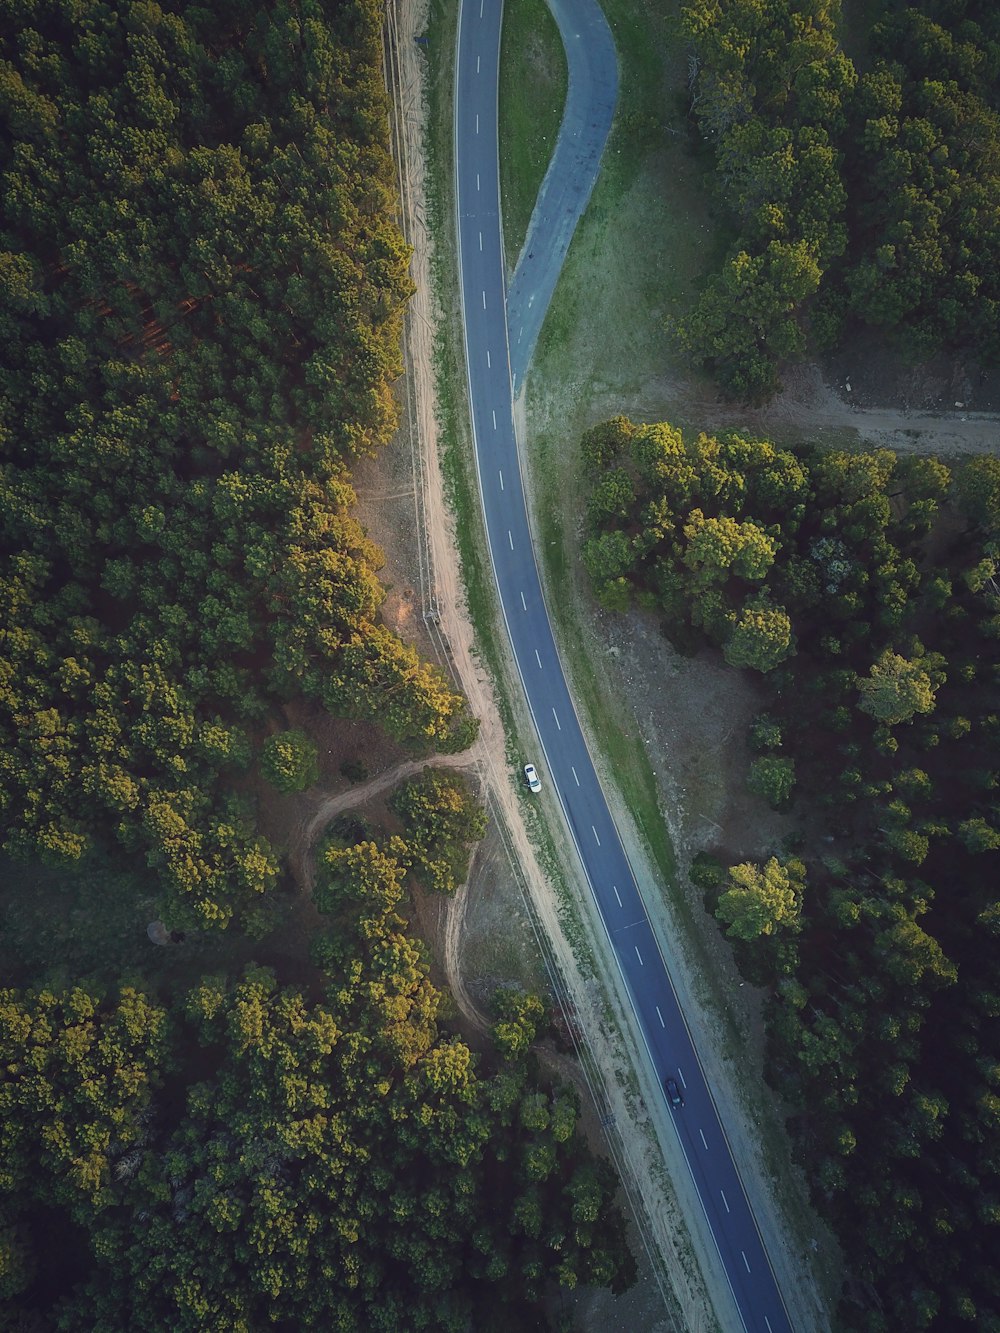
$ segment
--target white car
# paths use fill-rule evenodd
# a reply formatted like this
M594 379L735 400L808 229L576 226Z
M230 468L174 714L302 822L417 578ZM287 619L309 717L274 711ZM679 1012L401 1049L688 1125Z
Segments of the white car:
M538 793L541 789L541 783L534 765L529 763L524 766L524 775L526 784L532 793Z

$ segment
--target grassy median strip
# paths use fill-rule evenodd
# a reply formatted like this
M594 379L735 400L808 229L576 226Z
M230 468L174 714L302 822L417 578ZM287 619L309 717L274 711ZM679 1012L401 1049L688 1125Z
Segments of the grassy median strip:
M523 244L534 204L552 154L564 108L568 78L566 58L558 29L544 0L504 0L499 88L500 168L504 239L507 261L512 271Z

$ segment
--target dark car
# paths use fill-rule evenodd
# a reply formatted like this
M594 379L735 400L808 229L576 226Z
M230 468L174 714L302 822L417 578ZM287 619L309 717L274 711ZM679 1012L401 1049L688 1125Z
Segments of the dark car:
M670 1105L673 1109L677 1109L683 1106L684 1100L677 1081L671 1077L667 1077L664 1081L664 1087Z

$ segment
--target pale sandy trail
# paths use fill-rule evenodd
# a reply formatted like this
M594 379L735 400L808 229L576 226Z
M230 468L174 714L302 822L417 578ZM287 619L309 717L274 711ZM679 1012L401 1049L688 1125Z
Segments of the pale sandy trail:
M355 809L407 779L420 773L427 767L473 768L477 762L470 750L458 755L449 755L403 761L367 782L338 793L326 795L319 799L313 813L299 828L295 836L292 860L297 878L307 892L312 889L314 880L314 854L316 845L325 831L336 817L347 810Z

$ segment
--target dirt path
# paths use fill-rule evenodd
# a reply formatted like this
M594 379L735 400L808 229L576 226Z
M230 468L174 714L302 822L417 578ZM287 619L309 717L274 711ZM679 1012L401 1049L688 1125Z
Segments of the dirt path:
M307 892L312 890L315 875L314 854L316 845L331 822L344 811L359 807L408 778L419 774L427 766L473 769L476 762L470 751L459 755L434 757L402 762L367 782L323 797L310 817L299 826L293 837L290 859L297 879Z
M759 431L764 435L793 433L799 439L815 438L818 432L856 432L858 441L903 452L936 453L942 455L995 452L1000 442L1000 413L966 411L961 408L927 410L861 405L850 400L846 386L841 394L826 383L815 364L783 370L785 390L768 406L756 409L726 405L715 399L685 398L682 389L677 397L706 430L731 425Z
M478 766L474 753L470 751L462 754L401 762L367 782L322 798L306 821L301 823L294 834L290 858L296 878L306 892L311 892L315 881L315 848L332 821L345 811L360 807L409 778L415 776L428 766L475 770ZM461 936L468 898L468 884L463 884L447 902L443 934L441 963L447 982L461 1013L480 1032L488 1031L489 1020L476 1006L464 981L461 966Z

